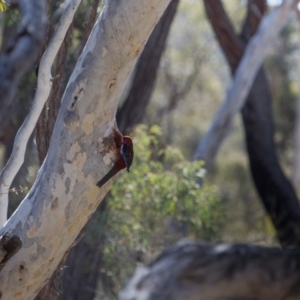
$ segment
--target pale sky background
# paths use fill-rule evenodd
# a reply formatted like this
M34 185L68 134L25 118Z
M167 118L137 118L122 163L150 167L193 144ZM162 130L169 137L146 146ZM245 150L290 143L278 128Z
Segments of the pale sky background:
M281 4L282 2L282 0L269 0L267 1L269 5L275 6Z

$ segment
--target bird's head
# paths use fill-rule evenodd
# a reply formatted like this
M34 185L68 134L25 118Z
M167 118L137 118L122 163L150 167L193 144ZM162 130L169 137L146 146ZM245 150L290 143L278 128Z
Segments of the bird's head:
M133 146L132 139L128 136L123 136L123 144L125 144L129 146Z

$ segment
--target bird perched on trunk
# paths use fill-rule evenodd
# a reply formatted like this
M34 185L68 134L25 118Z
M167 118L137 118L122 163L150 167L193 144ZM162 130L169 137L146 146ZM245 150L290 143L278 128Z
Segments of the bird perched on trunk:
M128 136L123 136L118 132L114 132L115 143L117 148L118 154L117 159L113 167L112 168L97 184L98 187L101 187L109 180L121 170L126 168L128 172L132 163L134 154L133 147L132 139Z

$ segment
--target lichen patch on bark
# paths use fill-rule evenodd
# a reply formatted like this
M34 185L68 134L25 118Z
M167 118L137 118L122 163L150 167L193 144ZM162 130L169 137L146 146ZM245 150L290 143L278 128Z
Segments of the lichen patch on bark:
M102 47L101 52L101 57L105 57L108 51L107 51L106 47Z
M76 153L80 152L81 148L82 147L80 147L78 142L77 142L73 144L70 149L67 153L67 159L71 161L73 161L74 157Z
M85 114L82 124L82 128L85 133L86 134L88 135L92 133L93 132L95 117L93 113L91 113L86 115Z

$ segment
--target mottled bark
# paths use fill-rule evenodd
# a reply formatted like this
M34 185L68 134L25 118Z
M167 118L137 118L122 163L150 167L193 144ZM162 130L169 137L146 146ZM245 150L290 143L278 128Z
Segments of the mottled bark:
M116 148L112 132L115 122L115 115L120 97L128 78L154 27L169 3L169 0L154 0L150 2L142 2L133 0L108 1L99 19L96 23L84 50L71 76L63 97L47 155L33 187L14 214L2 229L1 233L6 232L19 236L24 245L14 257L7 262L0 274L0 291L3 299L32 299L55 270L81 230L106 194L109 186L99 189L95 184L110 168L114 161Z
M105 198L100 206L80 234L85 236L76 246L72 248L66 262L62 277L63 281L62 293L60 298L66 300L94 299L97 294L97 285L101 276L102 248L102 243L105 237L101 230L109 220L104 217L106 201ZM127 96L123 105L117 114L118 127L122 133L129 132L133 126L142 121L153 90L160 60L165 47L170 27L175 15L179 0L172 0L147 41L145 48L135 68L135 74Z
M274 130L271 104L272 97L266 76L263 68L261 68L258 73L242 110L242 115L250 166L253 179L257 190L265 207L271 218L277 233L278 238L283 246L292 245L300 245L300 207L295 193L292 186L289 181L285 176L279 164L273 137ZM236 35L224 10L220 1L214 1L204 0L208 18L212 25L218 41L223 51L233 73L234 74L241 59L245 46L256 30L264 12L266 4L264 0L249 1L248 9L248 13L240 36Z

